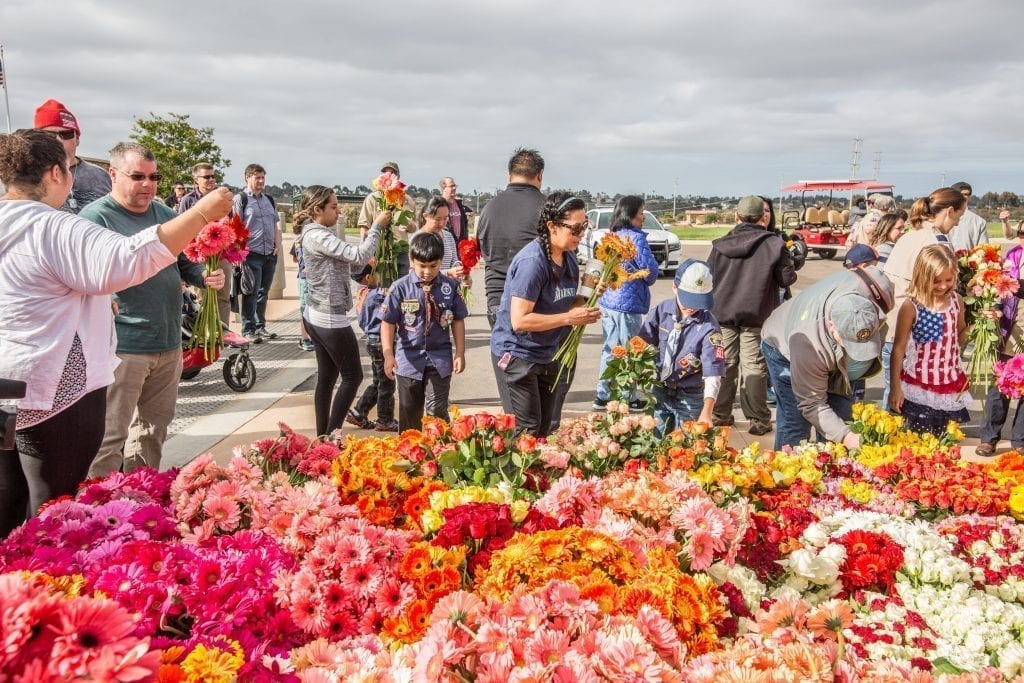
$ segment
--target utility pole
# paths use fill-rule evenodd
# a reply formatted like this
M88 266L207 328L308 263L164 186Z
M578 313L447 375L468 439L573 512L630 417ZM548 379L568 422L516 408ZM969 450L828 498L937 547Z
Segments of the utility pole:
M852 157L851 162L851 175L850 179L856 179L858 171L861 151L861 145L863 141L861 138L854 138L853 141Z
M876 151L875 154L874 159L873 180L878 180L879 176L882 155L882 151Z
M673 204L673 220L675 220L677 215L677 206L678 184L678 177L674 181Z
M945 188L946 184L946 173L947 172L943 171L941 177L940 186Z

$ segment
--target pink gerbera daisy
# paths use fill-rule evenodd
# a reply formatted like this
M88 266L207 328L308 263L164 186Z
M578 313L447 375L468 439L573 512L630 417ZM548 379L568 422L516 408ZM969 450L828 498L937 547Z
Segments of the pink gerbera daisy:
M206 254L210 256L218 254L232 245L235 241L235 235L233 231L222 223L216 222L210 222L199 233L196 239L202 244Z

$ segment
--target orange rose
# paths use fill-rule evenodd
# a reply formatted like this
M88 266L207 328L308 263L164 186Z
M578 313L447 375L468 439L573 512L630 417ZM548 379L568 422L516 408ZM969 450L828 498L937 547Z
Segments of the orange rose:
M619 359L625 358L627 354L626 348L621 345L615 345L612 350L611 353L614 358Z
M629 340L630 352L634 354L638 354L643 352L648 346L647 342L643 339L637 336L634 336Z
M463 416L452 422L450 430L451 436L458 441L466 440L474 430L474 420L472 416Z
M498 432L514 431L516 424L516 420L514 415L510 414L499 414L495 416L494 427Z

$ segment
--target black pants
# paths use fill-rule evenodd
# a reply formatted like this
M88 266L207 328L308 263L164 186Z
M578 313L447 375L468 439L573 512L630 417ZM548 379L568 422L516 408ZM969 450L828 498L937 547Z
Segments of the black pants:
M399 399L399 432L409 429L421 429L424 412L428 415L448 421L449 397L451 376L441 377L434 367L428 365L421 380L396 375Z
M559 423L562 407L573 378L572 371L555 386L555 381L559 368L558 363L537 364L512 356L504 369L499 366L500 358L492 354L492 364L505 412L515 415L517 429L539 436L548 436L555 424Z
M73 496L86 477L90 466L99 449L104 432L106 407L106 387L90 392L70 406L39 424L16 432L17 451L0 451L0 538L31 516L47 501L63 495Z
M359 347L354 331L350 326L339 328L327 328L314 325L307 320L305 324L310 338L314 344L317 363L317 377L314 394L315 421L318 435L327 435L342 427L345 418L354 400L363 377ZM335 394L334 389L340 375L340 384Z
M394 418L394 398L396 389L395 380L388 378L384 371L384 359L380 337L375 335L367 336L366 348L372 364L372 382L364 391L356 405L355 412L365 418L371 409L376 408L376 417L378 422L391 422Z

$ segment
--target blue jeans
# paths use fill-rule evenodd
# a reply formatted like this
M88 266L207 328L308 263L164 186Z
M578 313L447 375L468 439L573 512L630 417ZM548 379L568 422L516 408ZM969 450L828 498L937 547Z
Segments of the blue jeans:
M267 298L274 277L277 259L277 255L267 255L250 252L246 258L244 266L252 271L254 283L254 290L251 294L242 296L242 335L251 335L258 329L266 328L266 320Z
M602 348L598 373L599 378L603 375L611 358L611 351L614 346L619 345L628 346L629 339L634 336L641 329L643 318L642 314L628 313L601 308L601 321L604 343ZM599 379L596 388L596 396L599 400L607 401L611 398L609 382ZM625 397L616 397L620 400L632 400L632 395Z
M776 417L776 430L774 447L777 451L784 445L798 445L801 441L809 439L812 425L797 408L797 399L793 391L790 362L774 347L762 342L761 349L767 363L769 375L777 396ZM830 408L843 419L847 420L851 419L853 402L852 395L843 395L827 393L827 402ZM817 434L818 439L824 439L824 434Z
M658 422L655 431L659 438L680 427L684 422L696 420L699 416L704 404L703 385L699 386L691 390L671 390L661 386L656 386L652 391L655 401L654 415Z

